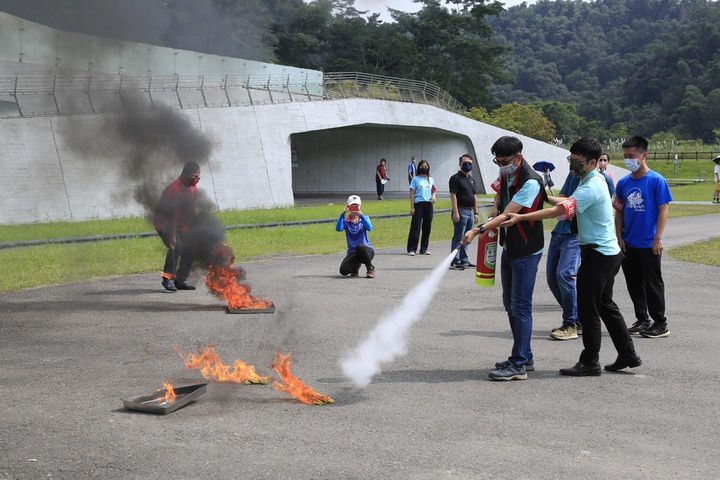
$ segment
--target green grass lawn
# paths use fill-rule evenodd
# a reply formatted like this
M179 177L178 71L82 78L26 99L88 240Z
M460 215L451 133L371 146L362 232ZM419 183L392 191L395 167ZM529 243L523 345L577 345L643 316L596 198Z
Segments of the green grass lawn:
M682 185L672 186L671 189L674 201L699 201L708 202L712 200L715 189L715 185L714 182L709 181L702 183L696 183L688 185Z
M25 240L52 239L110 234L137 233L153 231L153 226L145 219L141 217L79 222L63 222L17 225L0 225L0 242L15 242ZM321 219L336 219L344 208L344 202L331 204L271 209L241 210L220 211L218 215L225 225L252 224ZM393 214L409 213L409 200L388 200L382 201L370 200L363 203L363 211L370 216ZM450 199L440 199L436 204L435 209L450 209Z
M676 171L674 171L674 162L664 160L652 161L648 161L648 166L653 170L670 179L700 179L713 180L713 172L714 164L711 157L706 160L683 160L678 162L678 166ZM616 165L623 166L622 160Z
M43 246L0 250L0 264L4 267L0 282L0 293L38 286L111 276L157 271L159 276L165 250L158 238L134 239L77 244ZM238 263L281 255L325 254L346 251L344 235L336 232L332 223L291 227L233 230L227 232L228 243L235 249ZM18 226L0 226L0 237L4 242L38 238L52 238L110 233L140 232L151 230L151 226L142 219L118 219L106 221ZM325 218L337 218L345 205L336 204L297 208L221 213L224 224L254 223ZM373 218L375 229L369 236L377 249L405 246L410 221L409 217L384 219ZM384 202L367 201L363 206L366 213L372 217L383 214L408 213L408 200L389 200ZM437 214L433 223L432 242L449 241L452 236L452 224L448 213ZM670 217L719 213L720 206L676 205L670 208ZM449 208L449 200L439 200L435 209ZM544 228L552 229L554 221L547 221Z
M720 267L720 238L713 239L679 247L670 250L669 254L674 258L678 260L696 263L700 263Z
M156 238L117 240L71 245L54 245L0 250L0 263L5 268L0 280L0 293L38 286L62 283L100 277L157 271L159 280L165 253L162 243ZM228 231L227 241L235 249L238 263L276 255L326 254L346 251L345 234L336 232L332 223L291 227ZM373 219L374 229L369 236L375 248L402 247L406 244L410 218ZM434 222L431 241L449 241L452 236L452 223L448 214L438 214Z

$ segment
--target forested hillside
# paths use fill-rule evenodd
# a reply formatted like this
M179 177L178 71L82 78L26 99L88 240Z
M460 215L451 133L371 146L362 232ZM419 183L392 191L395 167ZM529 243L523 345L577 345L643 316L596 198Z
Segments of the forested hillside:
M471 116L540 138L569 140L583 133L605 139L626 137L629 132L648 135L667 131L679 138L711 141L720 136L720 2L705 0L542 0L538 3L504 9L501 3L482 0L414 0L423 7L415 14L393 11L394 22L383 22L356 9L353 0L43 0L0 0L0 10L63 29L328 71L356 71L423 80L439 85L473 110ZM523 132L518 122L532 120ZM551 120L555 127L546 124L537 114Z
M680 137L713 141L713 129L720 127L720 3L701 0L601 0L595 2L542 0L536 5L512 7L489 21L496 31L496 39L511 47L504 60L505 69L511 79L510 83L494 82L492 98L498 104L513 102L525 103L540 100L558 100L573 105L581 117L596 121L594 130L607 129L621 137L627 129L647 135L660 131L671 131ZM571 136L576 132L559 130L560 136ZM561 122L550 113L551 118L561 130Z

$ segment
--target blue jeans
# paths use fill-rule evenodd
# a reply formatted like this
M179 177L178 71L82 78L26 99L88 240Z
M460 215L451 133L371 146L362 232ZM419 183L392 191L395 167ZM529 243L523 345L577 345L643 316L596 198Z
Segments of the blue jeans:
M501 260L501 276L503 304L507 313L513 337L512 353L508 360L520 367L533 360L533 355L531 349L532 321L532 298L538 265L542 255L538 254L513 259L509 259L507 251L503 249Z
M576 279L580 258L579 244L576 235L569 233L560 233L552 232L547 254L547 282L550 289L558 303L562 308L563 312L562 316L564 325L575 325L577 321L577 302Z
M452 263L463 263L469 261L465 246L461 244L462 239L465 233L473 227L474 214L472 209L464 209L460 208L458 210L460 217L459 221L453 223L454 227L454 231L451 246L451 251L454 251L459 245L459 250ZM451 213L451 219L452 217L452 211Z

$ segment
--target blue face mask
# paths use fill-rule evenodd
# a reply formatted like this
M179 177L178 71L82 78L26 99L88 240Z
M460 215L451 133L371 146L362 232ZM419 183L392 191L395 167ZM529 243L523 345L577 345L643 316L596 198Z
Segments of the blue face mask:
M467 173L471 172L473 168L473 164L471 163L463 163L461 166L461 170L466 173Z
M632 172L636 172L640 167L640 165L637 159L635 159L625 158L624 161L626 168Z

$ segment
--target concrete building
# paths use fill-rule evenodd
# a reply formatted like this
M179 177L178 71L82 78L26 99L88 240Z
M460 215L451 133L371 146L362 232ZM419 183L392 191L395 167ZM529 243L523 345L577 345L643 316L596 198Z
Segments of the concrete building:
M277 101L269 88L270 102L208 102L202 89L203 102L183 102L178 89L167 93L167 102L211 140L213 146L201 185L220 209L245 209L294 205L294 195L337 195L339 201L349 193L375 195L374 171L380 157L387 158L391 179L385 190L392 194L407 194L406 168L411 156L428 160L441 195L448 193L447 179L457 171L458 156L467 152L478 160L473 174L485 192L497 176L497 168L491 161L490 147L499 136L514 134L432 105L397 101L350 98L318 101L319 95L293 95L292 91ZM134 185L129 184L123 170L128 149L101 128L105 120L117 115L110 110L90 114L86 107L76 109L76 114L66 114L67 108L58 106L56 93L52 95L57 111L50 107L42 115L23 112L0 118L0 167L6 184L0 191L0 224L118 217L143 214L141 206L133 200ZM101 73L116 74L116 61L102 63L72 56L78 49L61 47L66 44L107 45L107 52L93 56L107 58L119 50L178 56L170 49L60 32L0 13L0 66L3 74L17 75L16 63L29 63L31 58L40 64L53 65L53 55L61 60L57 67L96 69L105 64ZM553 177L560 184L567 174L566 150L522 136L528 161L547 160L557 165ZM177 66L153 56L153 61L138 55L132 63L123 55L123 69L156 70L161 67L178 72ZM22 28L23 44L7 43L13 29ZM289 76L289 67L265 64L263 69ZM21 104L5 87L0 100ZM61 54L42 52L50 38ZM80 153L71 144L80 137L87 147ZM304 71L303 75L321 80L323 73ZM227 59L223 65L240 65L243 60ZM19 47L24 54L18 59L10 55ZM192 72L197 75L214 62L209 62ZM180 170L167 171L167 180L176 176ZM34 57L25 52L37 51Z

